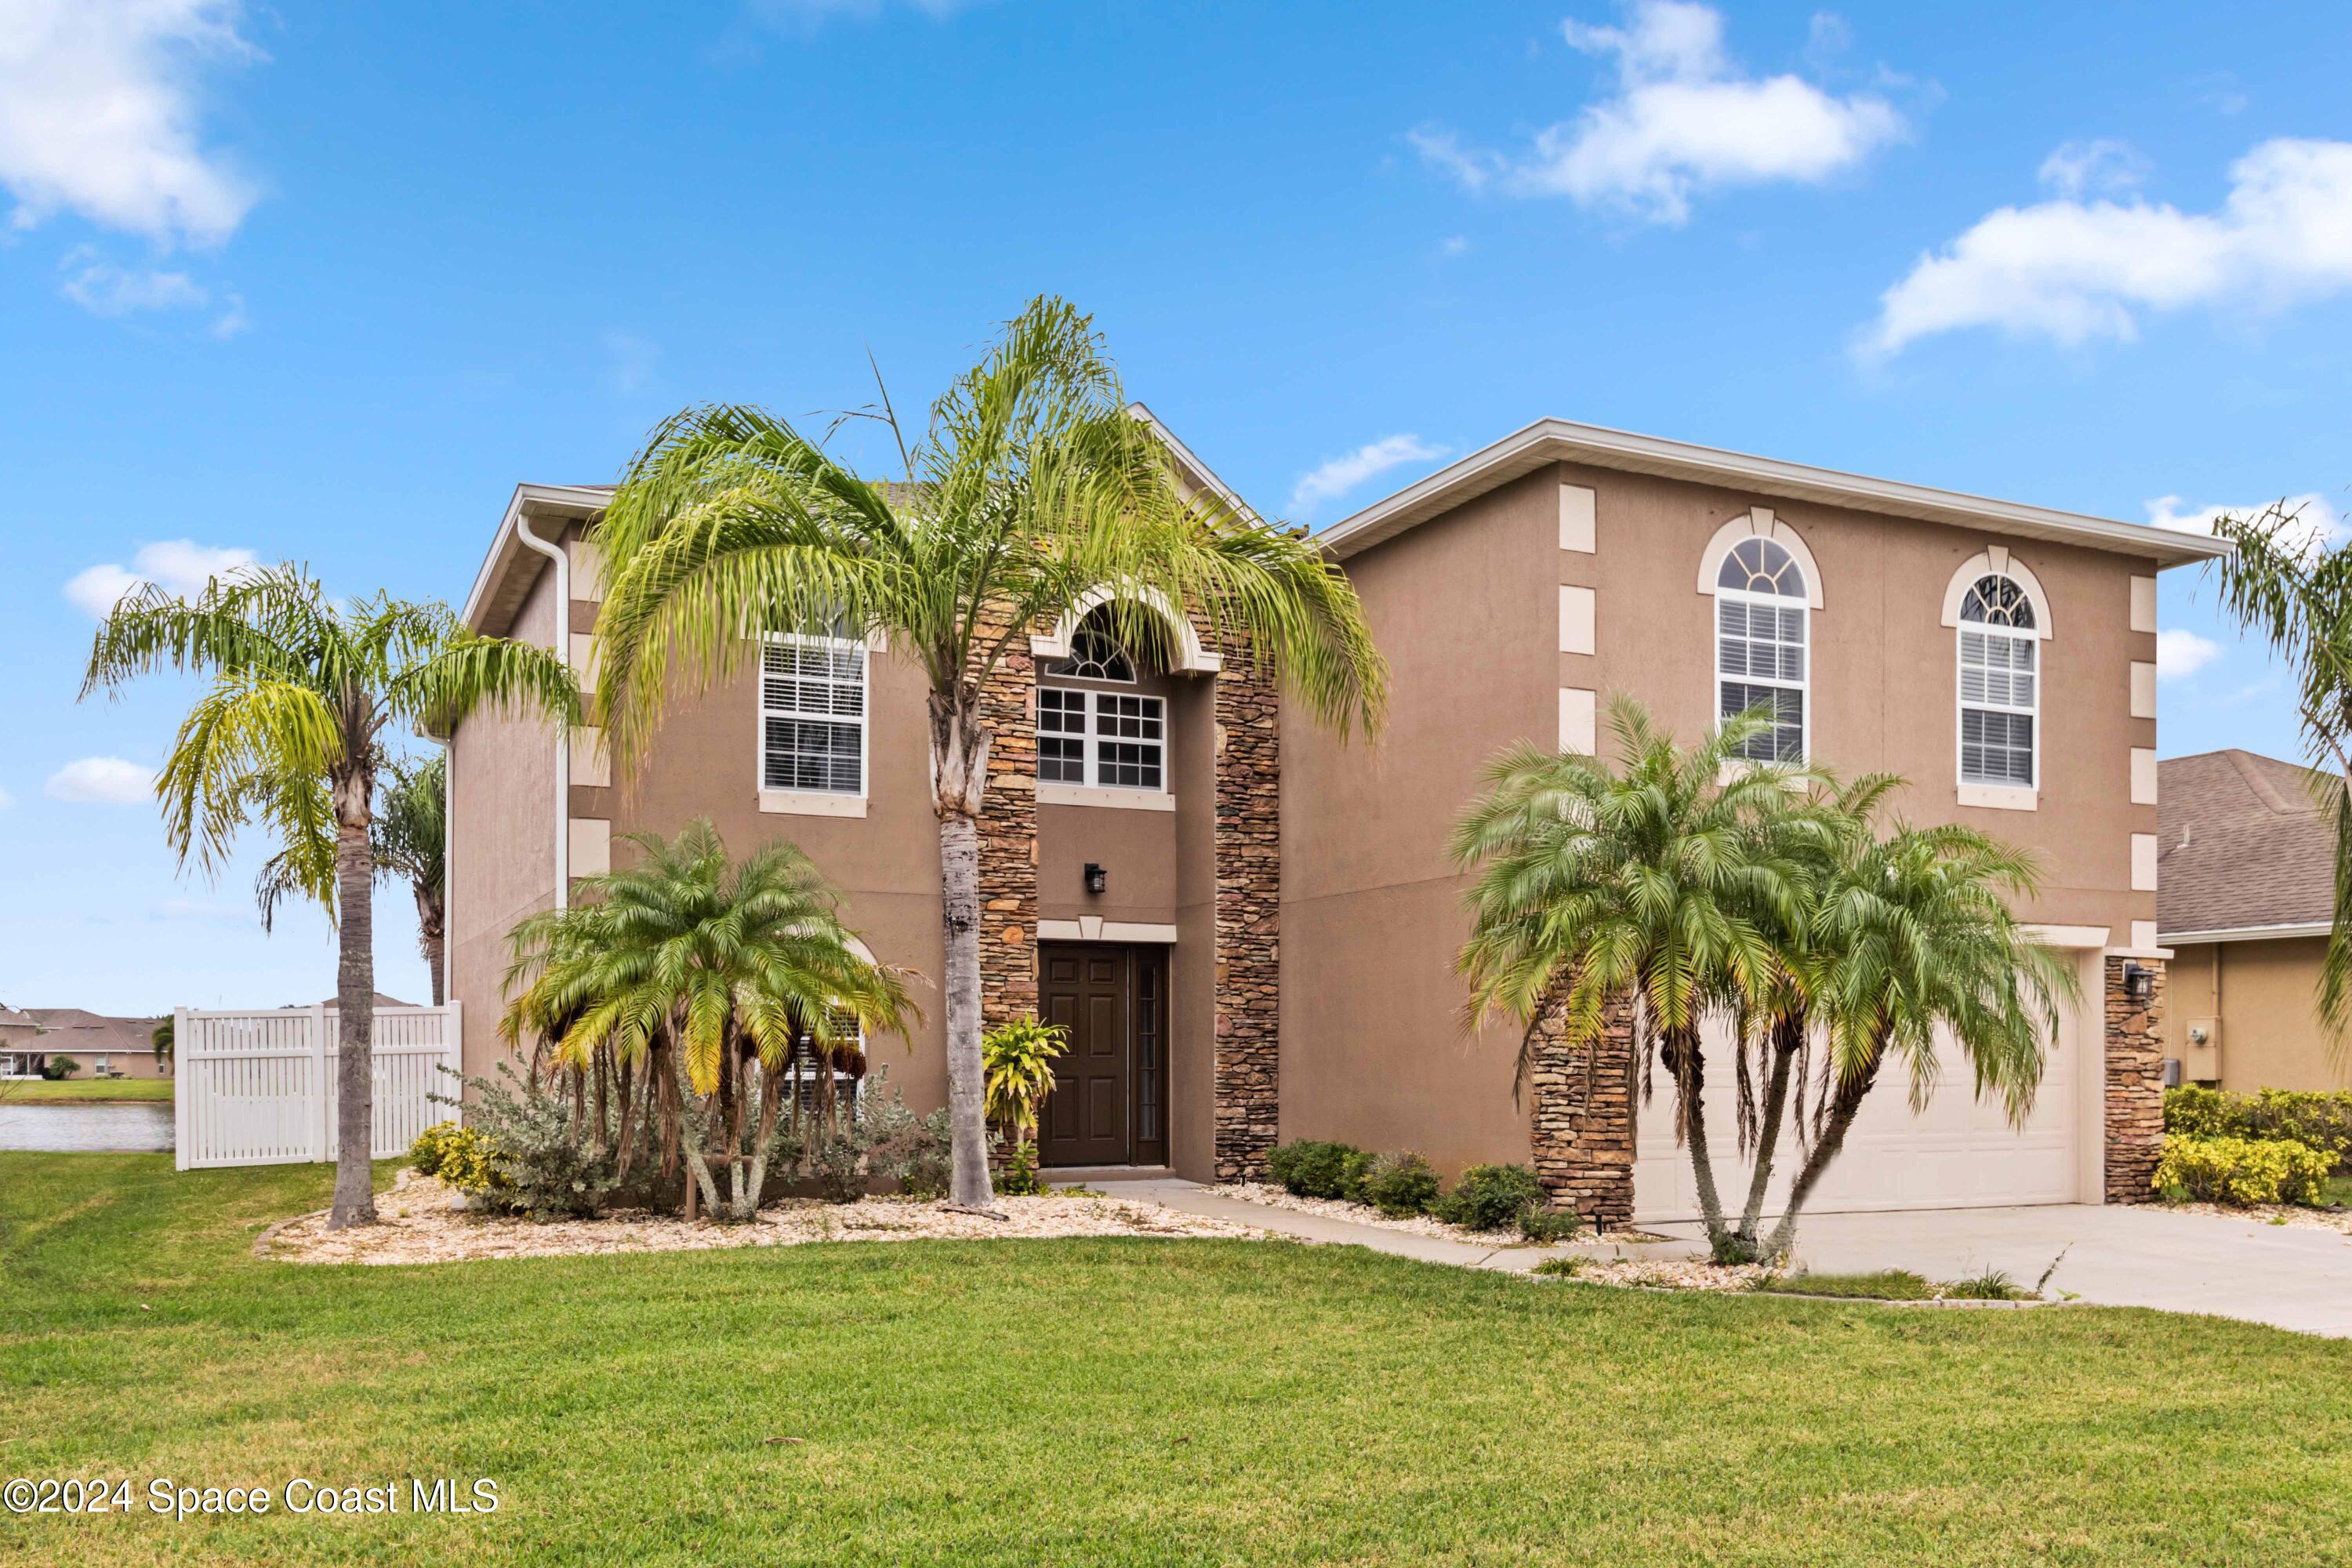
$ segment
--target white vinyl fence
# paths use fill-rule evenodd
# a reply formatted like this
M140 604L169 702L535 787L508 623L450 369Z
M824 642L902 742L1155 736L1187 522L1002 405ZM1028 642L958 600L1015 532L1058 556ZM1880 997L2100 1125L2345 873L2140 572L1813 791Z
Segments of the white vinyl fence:
M330 1161L336 1157L337 1008L315 1006L250 1011L176 1011L174 1028L176 1164L179 1169ZM374 1014L373 1156L381 1159L404 1152L425 1127L453 1118L453 1108L427 1100L428 1093L452 1094L456 1083L440 1068L460 1068L461 1004L436 1006L377 1007Z

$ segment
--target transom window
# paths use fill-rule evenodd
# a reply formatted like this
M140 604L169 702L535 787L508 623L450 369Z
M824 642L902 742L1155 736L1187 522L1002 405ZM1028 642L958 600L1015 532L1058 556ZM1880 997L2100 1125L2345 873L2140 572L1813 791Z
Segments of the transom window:
M1738 754L1754 761L1801 762L1805 757L1807 677L1808 592L1801 567L1783 546L1759 535L1741 540L1725 558L1717 579L1717 662L1719 717L1726 720L1763 704L1773 716L1770 727L1745 742Z
M2038 680L2038 639L2032 602L2017 583L2003 574L1986 574L1972 585L1960 605L1958 639L1959 763L1961 782L2032 788L2037 781Z
M1037 694L1038 777L1041 782L1159 792L1165 787L1166 721L1163 700L1158 696L1041 685ZM1105 619L1107 606L1099 606L1085 617L1071 637L1071 657L1045 667L1046 675L1126 684L1136 679L1136 663L1131 654L1112 636Z
M1094 679L1132 684L1137 678L1134 659L1111 632L1108 605L1098 605L1085 616L1071 636L1069 657L1046 666L1043 673L1048 676Z
M763 650L761 693L761 779L763 789L860 795L865 790L868 671L867 649L861 640L783 635L771 639Z

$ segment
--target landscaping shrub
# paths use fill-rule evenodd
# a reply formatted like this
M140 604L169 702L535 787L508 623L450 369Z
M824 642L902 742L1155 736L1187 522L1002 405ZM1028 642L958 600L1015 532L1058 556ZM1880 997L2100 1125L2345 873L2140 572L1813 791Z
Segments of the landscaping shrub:
M2205 1139L2231 1138L2262 1141L2286 1140L2326 1152L2340 1169L2352 1158L2352 1089L2331 1091L2296 1091L2264 1089L2252 1096L2188 1086L2165 1091L2164 1121L2167 1134Z
M847 1203L865 1196L875 1178L896 1182L904 1195L930 1199L946 1193L950 1176L950 1128L945 1107L920 1118L906 1107L884 1064L866 1074L854 1100L828 1114L781 1119L768 1150L770 1181L812 1180L827 1201Z
M1516 1217L1523 1239L1538 1244L1548 1245L1572 1239L1581 1229L1581 1216L1572 1209L1556 1210L1535 1204L1521 1209Z
M498 1079L477 1077L462 1080L476 1092L467 1108L468 1124L444 1138L439 1169L442 1181L499 1206L537 1219L593 1216L602 1212L618 1181L610 1147L599 1152L567 1095L553 1094L517 1075L510 1063L500 1062Z
M2019 1288L2006 1271L1990 1266L1979 1274L1951 1282L1944 1287L1944 1295L1948 1300L2010 1300L2025 1299L2028 1293Z
M430 1177L438 1175L443 1168L446 1152L451 1135L462 1131L456 1121L442 1121L427 1128L414 1141L410 1152L410 1162L419 1174Z
M494 1151L478 1131L447 1121L425 1130L412 1145L411 1161L421 1175L437 1177L453 1189L478 1195L488 1194L498 1184L492 1160Z
M1511 1226L1525 1209L1543 1205L1546 1196L1533 1169L1520 1164L1487 1164L1468 1166L1454 1191L1437 1201L1432 1211L1442 1220L1474 1230L1494 1230Z
M2330 1152L2289 1140L2175 1136L2168 1138L2151 1184L2169 1201L2193 1200L2238 1205L2272 1203L2313 1204L2320 1201L2336 1162Z
M1370 1152L1345 1142L1300 1140L1270 1152L1267 1169L1273 1180L1295 1196L1364 1201L1364 1181L1374 1162Z
M1416 1152L1406 1152L1379 1156L1373 1163L1362 1184L1362 1199L1389 1217L1402 1217L1426 1213L1440 1196L1441 1185L1438 1176L1425 1158Z

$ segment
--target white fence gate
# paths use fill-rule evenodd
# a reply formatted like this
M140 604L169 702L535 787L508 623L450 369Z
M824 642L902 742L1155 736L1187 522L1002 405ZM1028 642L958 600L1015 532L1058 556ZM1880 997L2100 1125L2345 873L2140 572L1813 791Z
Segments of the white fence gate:
M271 1010L175 1012L174 1028L176 1164L179 1169L330 1161L336 1157L337 1009L324 1005ZM453 1118L452 1108L428 1101L428 1093L451 1094L455 1082L438 1069L460 1068L461 1004L375 1008L372 1155L381 1159L403 1153L425 1127Z

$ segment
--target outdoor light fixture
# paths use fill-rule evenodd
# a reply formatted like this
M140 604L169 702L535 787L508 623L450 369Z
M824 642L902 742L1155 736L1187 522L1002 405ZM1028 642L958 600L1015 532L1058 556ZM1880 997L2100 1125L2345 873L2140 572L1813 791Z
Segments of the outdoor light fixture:
M2155 976L2155 971L2137 963L2127 961L2124 968L2123 978L2126 996L2133 1004L2145 1005L2152 999Z
M1089 862L1085 864L1083 875L1086 891L1090 894L1100 894L1106 891L1107 884L1107 872L1105 868L1097 863Z

